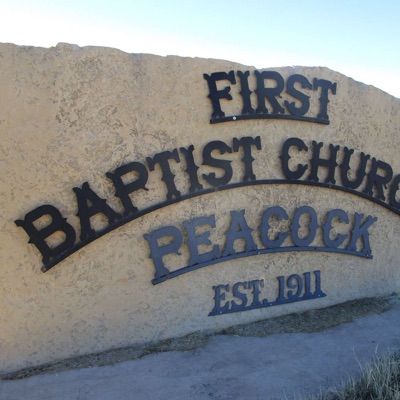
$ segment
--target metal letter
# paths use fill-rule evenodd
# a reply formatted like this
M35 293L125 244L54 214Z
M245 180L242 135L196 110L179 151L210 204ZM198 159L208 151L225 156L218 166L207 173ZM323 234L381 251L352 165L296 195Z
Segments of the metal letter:
M323 142L318 143L314 141L312 142L313 148L313 155L311 161L311 171L308 177L308 181L319 181L318 174L318 170L320 166L328 168L328 175L326 179L325 178L325 183L329 183L336 184L335 175L335 170L338 165L336 161L337 153L340 147L339 145L335 146L331 144L329 146L330 151L330 155L329 159L320 159L320 150L323 145Z
M292 231L292 239L296 246L301 247L306 247L311 244L315 237L318 226L317 219L317 215L315 211L312 207L308 206L302 206L296 210L291 227ZM300 222L300 218L302 214L307 214L310 216L309 229L309 235L301 239L299 236Z
M72 188L76 195L78 207L78 212L76 215L80 218L81 228L80 238L82 242L92 236L94 236L96 232L91 227L90 218L99 213L103 213L106 217L110 225L116 220L122 218L122 215L114 211L111 207L107 205L106 200L101 198L92 190L87 182L83 182L82 188ZM87 204L91 202L91 205Z
M283 232L285 233L280 232L275 239L271 240L268 236L268 232L270 228L269 220L272 216L276 216L277 220L280 221L283 219L288 220L289 218L286 212L283 208L279 206L274 206L276 207L271 207L266 210L263 215L260 228L260 232L261 240L263 244L266 248L277 248L281 246L281 245L288 236L288 232Z
M313 83L313 89L316 90L320 87L321 87L321 95L319 99L320 101L320 110L318 116L320 119L329 121L329 117L327 113L327 107L329 102L328 95L328 91L329 89L334 96L336 93L337 84L326 80L314 78Z
M356 189L360 186L365 176L366 172L366 164L370 157L369 155L365 155L365 153L361 152L360 157L359 166L358 166L355 179L353 181L349 179L348 174L349 169L350 171L350 160L351 156L355 151L352 149L348 149L346 146L344 149L344 156L343 161L341 165L341 178L343 186L347 188Z
M367 184L363 192L370 196L374 196L373 191L373 186L375 185L377 192L377 196L374 197L385 201L385 197L383 189L391 180L393 176L393 172L392 167L388 164L382 161L372 158L372 164L371 169L367 176ZM385 175L378 175L378 169L385 170Z
M199 254L198 250L198 246L202 245L207 246L213 245L209 239L210 231L204 231L201 235L197 236L196 228L199 226L203 226L208 225L215 229L215 215L209 215L211 216L198 217L191 220L183 222L183 224L187 231L188 235L188 239L187 243L189 247L190 252L190 256L189 265L192 265L200 263L206 262L213 259L218 257L220 249L219 250L219 245L215 245L211 251L205 253Z
M248 226L244 216L245 210L238 211L240 212L232 211L230 212L231 216L231 224L229 230L225 233L226 237L226 247L223 253L223 257L231 255L236 253L234 247L234 241L241 239L245 240L246 244L246 248L245 252L248 252L252 250L256 250L257 246L254 241L251 234L253 230Z
M209 89L209 94L208 96L211 100L213 108L212 119L217 119L226 115L222 110L220 104L220 99L224 98L228 100L232 100L232 97L229 93L231 88L228 86L221 90L217 89L216 81L223 80L227 80L234 85L236 82L235 78L234 71L230 71L229 73L223 72L217 72L210 74L212 75L203 74L203 76L207 81Z
M362 238L364 247L362 252L368 256L372 255L371 254L371 250L369 242L369 234L368 229L377 219L376 217L368 216L366 220L361 226L362 217L363 219L364 215L362 214L355 213L355 223L353 229L351 233L351 240L346 250L357 251L357 247L356 245L359 238Z
M306 165L298 164L297 170L293 171L289 169L289 162L290 158L289 151L291 147L297 147L298 150L301 151L303 150L308 151L308 147L306 145L301 139L295 138L291 138L286 140L283 146L282 153L279 157L281 160L282 171L287 179L300 179L309 166Z
M172 152L166 151L156 154L153 158L147 157L146 159L149 166L150 171L154 171L156 163L158 163L161 169L162 173L162 180L164 181L167 188L167 194L166 196L168 200L172 199L174 197L180 197L180 191L178 191L175 185L174 178L175 176L170 169L169 160L172 159L177 163L181 162L176 148Z
M251 150L251 146L254 145L258 151L261 149L261 145L260 136L255 137L257 138L247 137L243 137L239 139L233 137L233 151L237 153L242 146L244 155L242 159L245 166L245 173L243 179L244 182L251 180L253 181L257 179L253 171L252 165L254 160L255 160L252 156Z
M133 205L131 200L129 194L134 192L140 189L148 190L145 186L147 182L148 178L148 174L147 170L145 166L139 162L131 162L116 169L114 173L108 172L107 171L106 175L113 183L116 189L115 196L120 199L124 207L124 216L129 215L138 211L137 207ZM133 172L138 175L137 179L126 184L125 185L122 179L122 176Z
M323 227L323 238L326 245L331 248L338 248L344 241L348 236L347 234L338 234L336 239L330 239L330 233L333 227L332 222L334 218L338 217L340 223L344 223L349 224L349 219L346 212L341 209L336 209L331 211L327 215L326 221Z
M149 234L144 234L144 238L148 241L150 248L150 258L152 258L155 266L155 278L153 279L158 279L164 275L168 275L170 271L165 267L163 262L162 257L168 254L174 254L180 255L179 250L182 244L183 240L183 236L179 229L173 226L167 226L156 230ZM173 237L172 238L171 242L163 246L159 246L159 239L167 236Z
M192 193L203 189L203 186L199 183L198 178L197 172L199 168L195 163L193 155L194 147L193 145L190 145L187 149L183 147L180 148L180 152L185 156L186 166L187 167L185 171L186 171L189 176L190 180L190 184L189 193Z
M14 221L16 225L23 228L29 236L29 242L35 245L42 255L44 264L48 263L51 259L56 257L65 251L73 245L76 238L76 234L74 228L66 222L66 218L63 218L59 210L55 207L51 205L43 205L28 213L23 220L18 220ZM65 236L65 240L56 246L52 248L47 244L46 239L57 232L62 232ZM49 216L51 219L50 223L41 229L39 230L32 223L45 216Z
M260 72L256 70L254 72L256 76L257 80L257 90L256 90L258 101L258 107L255 113L263 113L267 114L268 110L265 105L265 98L267 98L272 107L272 114L284 114L285 112L284 108L282 107L276 99L276 97L281 97L280 95L284 88L284 80L282 76L277 72L273 71L264 71ZM266 79L274 80L276 82L276 86L271 88L265 88L264 83Z
M231 164L231 160L226 160L216 159L212 157L212 153L214 150L218 150L220 154L225 154L225 152L232 153L232 149L225 143L221 141L212 141L205 146L203 150L203 161L202 165L214 167L224 170L225 174L221 177L217 178L214 172L207 174L209 175L203 174L203 178L211 185L215 187L229 183L232 177L233 173Z
M312 89L312 85L307 78L302 75L298 74L294 74L288 78L286 86L286 92L292 96L296 99L300 100L301 104L301 107L296 107L295 102L290 102L285 99L284 104L290 113L291 114L297 116L302 116L306 114L309 109L310 103L309 98L311 97L299 91L295 87L295 83L300 82L302 88Z

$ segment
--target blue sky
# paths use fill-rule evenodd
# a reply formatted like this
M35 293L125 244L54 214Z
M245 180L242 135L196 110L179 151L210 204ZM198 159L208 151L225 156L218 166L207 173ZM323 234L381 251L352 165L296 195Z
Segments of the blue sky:
M59 42L73 43L82 46L90 45L114 47L130 53L150 53L154 54L226 59L259 68L291 65L326 66L362 82L376 86L395 96L400 98L400 0L327 0L280 1L264 0L204 0L200 1L186 0L151 1L123 0L106 1L82 0L56 1L43 0L17 1L1 0L0 42L49 47L54 46Z

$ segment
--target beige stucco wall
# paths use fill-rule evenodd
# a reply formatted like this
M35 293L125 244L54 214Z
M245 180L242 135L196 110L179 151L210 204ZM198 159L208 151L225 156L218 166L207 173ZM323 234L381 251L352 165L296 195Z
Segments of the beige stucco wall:
M210 141L221 140L231 146L233 137L260 136L262 149L254 152L254 171L258 179L283 179L279 156L284 140L296 136L310 146L313 140L353 148L357 157L361 151L390 164L396 176L400 171L399 145L400 101L373 87L365 85L326 68L272 68L286 78L295 73L337 82L337 94L329 96L328 110L330 126L298 121L261 119L214 124L209 123L212 110L204 74L254 69L226 61L130 54L118 50L62 44L48 49L1 44L0 49L0 209L0 373L68 357L183 335L200 330L211 330L294 312L323 307L356 298L389 294L400 289L399 249L400 245L400 216L372 202L344 192L307 186L254 186L207 194L166 207L130 222L84 247L45 273L41 272L41 255L22 228L15 225L14 220L23 218L30 211L43 204L55 205L79 234L76 198L72 188L81 187L84 181L115 210L122 213L122 207L105 173L131 161L146 163L146 158L167 150L194 145L194 159L200 165L202 148ZM315 209L321 224L329 211L340 207L351 216L356 212L379 218L369 231L373 259L327 252L294 252L259 255L216 264L180 276L153 286L154 266L149 256L149 246L143 235L161 227L172 225L182 229L182 222L195 217L215 214L217 227L212 231L212 241L223 246L231 210L246 210L247 223L256 230L266 207L282 206L291 218L297 206L308 205ZM276 277L320 270L324 298L250 311L209 317L214 305L213 286L263 278L267 282L274 282ZM149 173L148 191L135 193L132 197L138 209L166 200L160 170ZM189 184L183 160L179 164L171 163L178 189L184 194L188 192ZM243 168L240 152L220 157L232 160L233 172L232 183L242 180ZM231 102L220 100L227 115L240 111L239 87L231 85L234 98ZM168 256L165 261L171 270L188 264L188 248L183 246L181 256ZM208 188L201 175L215 170L200 166L200 181ZM96 216L92 224L99 230L106 223ZM319 93L313 92L311 101L314 109ZM316 243L321 242L322 233L319 227ZM258 234L254 231L254 240L259 244Z

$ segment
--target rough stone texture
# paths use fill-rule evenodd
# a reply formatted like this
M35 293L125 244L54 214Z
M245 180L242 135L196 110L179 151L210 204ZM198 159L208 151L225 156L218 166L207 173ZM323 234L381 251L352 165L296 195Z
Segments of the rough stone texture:
M304 186L252 186L200 196L150 213L117 229L86 246L43 275L40 252L28 242L27 234L13 222L42 204L55 205L79 233L76 198L72 189L86 183L116 211L124 211L105 173L135 160L146 165L146 157L193 144L196 163L201 166L203 146L213 140L221 140L231 146L234 137L260 136L263 150L253 151L256 179L283 178L279 157L283 142L290 137L299 137L309 146L313 140L355 149L356 157L362 152L390 164L396 176L400 172L399 145L400 101L373 87L364 85L326 68L289 67L276 69L286 78L296 73L337 82L337 94L330 96L329 110L330 126L288 120L253 120L210 125L211 108L204 73L253 69L226 61L129 54L117 50L64 44L48 49L2 44L0 48L0 163L1 167L0 202L1 211L0 236L0 372L7 372L68 357L183 335L200 330L214 330L265 318L322 307L357 298L386 295L400 288L397 250L399 246L399 216L371 202L343 192ZM215 213L217 227L212 230L211 241L223 247L231 210L246 210L247 223L254 229L254 240L259 244L258 226L265 208L275 205L283 207L291 218L299 205L310 205L317 211L320 225L329 211L340 207L351 216L356 212L377 217L377 221L369 231L373 260L334 253L297 252L259 255L209 266L153 286L154 268L144 234L167 225L182 227L182 221ZM265 278L267 285L281 275L300 274L318 269L322 273L322 288L327 298L213 317L208 316L214 305L214 285ZM149 172L148 191L135 192L131 198L139 210L164 201L166 192L159 170ZM177 188L184 194L188 192L189 181L183 160L178 164L171 162ZM220 157L231 160L234 173L231 182L241 182L244 170L239 152ZM188 247L182 246L182 255L165 256L165 263L171 270L188 264ZM232 102L222 101L226 114L240 113L239 87L234 86ZM108 222L99 215L92 218L92 225L97 230L104 228ZM200 176L216 170L202 165L198 174L204 186L209 187ZM322 245L322 231L320 227L313 245ZM316 104L318 92L311 92L311 103ZM311 155L307 153L302 161L307 162Z

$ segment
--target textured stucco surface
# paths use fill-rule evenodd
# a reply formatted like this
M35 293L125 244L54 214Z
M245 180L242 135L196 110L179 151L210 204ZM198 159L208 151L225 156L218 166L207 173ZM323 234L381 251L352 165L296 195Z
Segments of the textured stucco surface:
M146 158L167 150L194 145L194 159L200 167L199 178L204 187L209 187L201 176L216 170L200 164L202 148L212 140L221 140L231 146L233 138L261 136L262 150L253 150L256 179L283 178L279 157L284 141L291 137L299 137L309 146L313 140L353 148L357 157L362 152L390 164L395 175L400 173L399 145L400 101L373 87L367 86L326 68L272 68L286 78L298 72L311 80L316 77L337 83L337 94L329 97L328 110L330 125L284 120L255 120L209 124L212 110L204 73L253 69L226 61L130 54L116 50L63 44L47 49L1 44L0 49L0 204L2 217L0 221L0 373L72 356L184 335L199 330L211 330L294 312L331 305L351 299L389 294L400 289L399 255L399 216L371 202L344 192L307 186L255 186L208 194L160 209L119 228L84 247L45 273L41 272L41 255L22 229L13 222L42 204L55 205L79 234L76 197L72 189L86 183L116 211L124 211L105 173L133 161L146 164ZM254 241L261 243L257 231L264 209L278 204L292 217L297 206L313 206L322 224L328 211L341 207L351 216L356 212L379 218L370 230L371 259L333 253L297 252L259 255L205 267L153 286L154 267L144 234L169 224L182 229L182 222L191 218L215 214L216 228L212 230L211 241L223 247L231 210L245 210L247 222L254 230ZM321 270L324 298L221 316L208 317L214 305L214 285L261 279L272 283L278 276ZM141 209L165 200L166 190L158 168L149 174L147 188L131 195L135 205ZM189 182L183 158L179 164L171 162L177 188L184 194L188 192ZM231 182L240 182L243 175L242 153L238 152L221 156L232 161L233 175ZM180 254L165 257L169 269L187 265L189 253L184 245ZM227 115L241 111L239 88L235 88L233 101L222 101ZM97 231L108 224L101 216L94 216L91 223ZM315 106L318 93L312 91L310 114L316 114ZM314 245L321 244L322 232L319 227ZM302 161L309 161L309 152Z

